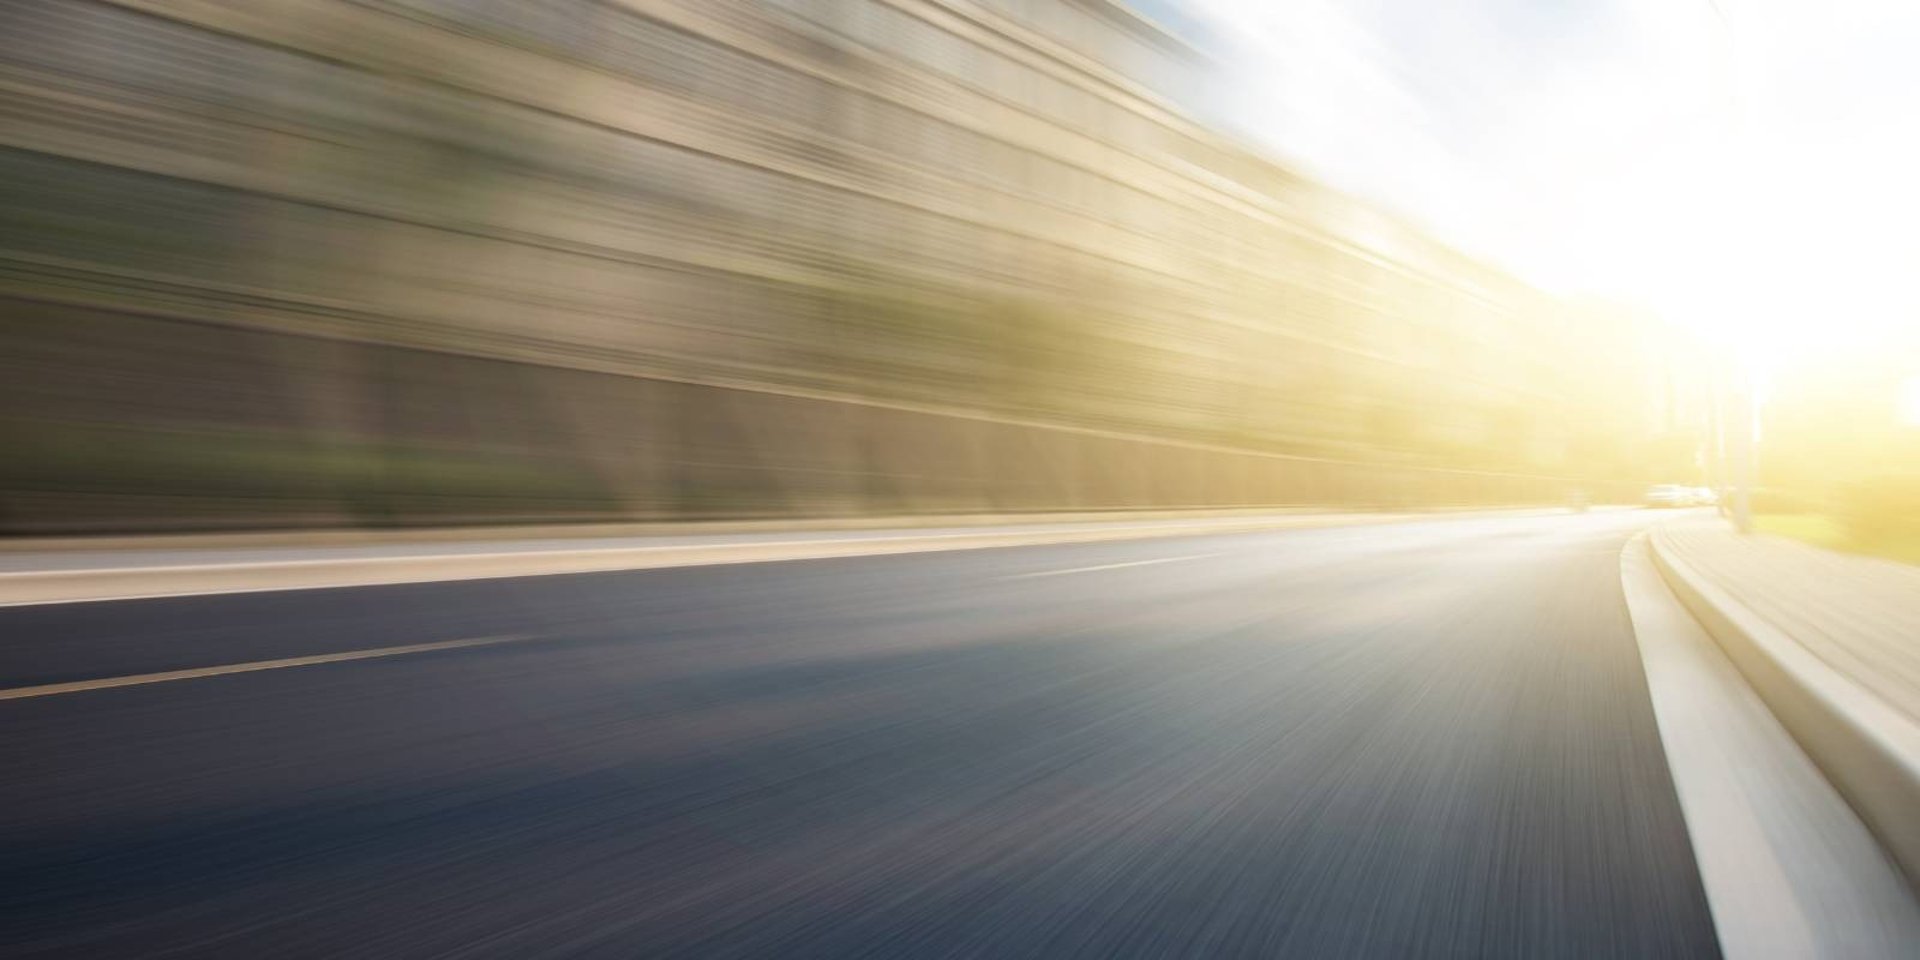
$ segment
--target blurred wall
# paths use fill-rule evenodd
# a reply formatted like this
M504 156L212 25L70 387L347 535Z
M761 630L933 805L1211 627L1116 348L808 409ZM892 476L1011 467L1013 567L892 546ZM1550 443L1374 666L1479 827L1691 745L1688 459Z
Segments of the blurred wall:
M1633 357L1590 319L1197 125L1174 105L1204 77L1204 59L1120 5L1092 0L231 0L11 0L1 6L0 307L4 530L1280 503L1490 502L1550 498L1629 477L1623 463L1584 455L1630 391L1593 381L1595 349Z

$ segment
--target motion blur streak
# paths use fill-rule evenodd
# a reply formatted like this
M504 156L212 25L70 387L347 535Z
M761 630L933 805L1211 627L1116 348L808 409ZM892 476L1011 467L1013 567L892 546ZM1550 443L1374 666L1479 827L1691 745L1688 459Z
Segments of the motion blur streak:
M185 954L228 956L950 956L1651 957L1715 955L1715 941L1620 595L1618 553L1636 514L1607 512L751 566L0 609L0 681L98 676L471 635L479 623L544 640L0 703L2 951L13 957ZM1010 581L1004 575L1105 565L1073 576Z
M1245 0L0 0L0 956L17 957L1709 957L1778 948L1779 917L1811 943L1901 949L1920 927L1920 656L1914 656L1920 515L1920 323L1853 324L1870 288L1903 291L1913 216L1858 234L1777 215L1870 164L1763 165L1768 152L1699 149L1735 111L1728 70L1791 50L1752 91L1845 114L1863 100L1805 76L1893 86L1913 44L1854 15L1852 33L1797 34L1775 1ZM1645 527L1646 576L1667 642L1724 645L1715 710L1653 709L1621 577L1622 543ZM1755 361L1799 328L1836 342L1772 370ZM1645 260L1682 298L1608 281L1609 264ZM1763 810L1696 849L1686 814ZM1521 216L1478 199L1498 185L1509 199L1559 191ZM1545 292L1554 260L1593 281ZM1535 233L1540 257L1488 241ZM1754 862L1779 874L1732 891Z
M546 0L13 0L0 6L0 211L9 225L0 247L1 532L1327 503L1358 506L1554 501L1576 485L1604 498L1689 467L1697 436L1676 433L1700 405L1671 384L1669 351L1644 317L1558 303L1189 119L1212 64L1182 38L1106 0Z

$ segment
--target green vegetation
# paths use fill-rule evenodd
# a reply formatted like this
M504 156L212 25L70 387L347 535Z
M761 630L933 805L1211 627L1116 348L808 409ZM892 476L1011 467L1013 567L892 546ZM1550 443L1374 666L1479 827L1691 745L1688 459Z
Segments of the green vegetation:
M1755 517L1755 527L1762 532L1798 539L1827 549L1882 557L1907 563L1920 564L1920 533L1910 529L1891 536L1862 537L1850 532L1849 527L1829 515L1808 513L1762 514Z
M939 400L965 395L971 403L1023 413L1060 413L1068 409L1082 382L1115 358L1101 353L1100 326L1092 308L1071 309L1033 297L997 293L970 284L911 277L885 264L836 257L831 264L840 281L805 293L815 299L827 325L801 356L806 363L851 374L871 396Z
M1835 499L1835 514L1853 537L1864 542L1888 541L1896 543L1920 541L1920 473L1904 472L1879 472L1854 479L1841 487Z
M1764 488L1754 491L1752 502L1756 528L1763 532L1795 538L1821 547L1920 564L1920 474L1884 472L1833 485L1825 496L1814 496L1792 489Z
M1773 487L1760 487L1750 492L1750 505L1755 514L1776 514L1786 516L1795 516L1821 513L1826 502L1823 498L1812 496L1792 490Z
M221 512L247 515L256 522L278 515L297 515L329 504L367 526L452 519L515 518L605 513L614 507L609 493L583 467L527 454L336 438L297 437L270 431L207 427L187 429L114 424L0 421L0 440L8 454L0 463L0 491L36 491L108 501L125 498L193 500L223 504Z

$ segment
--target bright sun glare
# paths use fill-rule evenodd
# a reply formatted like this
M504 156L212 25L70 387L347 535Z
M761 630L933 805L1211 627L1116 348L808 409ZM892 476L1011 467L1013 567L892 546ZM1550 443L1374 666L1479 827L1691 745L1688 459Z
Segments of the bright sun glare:
M1899 397L1899 414L1902 423L1912 426L1920 426L1920 373L1906 378L1901 385Z
M1516 18L1487 8L1478 16L1433 13L1417 0L1384 3L1376 16L1351 5L1243 0L1189 0L1239 43L1228 97L1242 122L1279 147L1414 212L1453 241L1480 250L1554 293L1619 301L1649 308L1706 349L1767 381L1816 356L1872 355L1920 328L1920 298L1907 276L1920 257L1920 176L1920 119L1909 103L1920 76L1908 51L1920 33L1920 4L1909 0L1717 0L1711 3L1611 0ZM1543 48L1555 52L1553 70L1536 70ZM1585 15L1603 15L1612 28L1595 33Z
M1920 158L1920 123L1900 108L1902 77L1846 68L1834 51L1861 48L1861 39L1897 21L1913 26L1912 14L1869 1L1820 8L1817 15L1777 3L1729 4L1724 33L1698 35L1703 52L1720 44L1702 114L1667 137L1649 139L1627 165L1631 172L1593 185L1592 209L1601 210L1588 243L1613 249L1582 262L1626 274L1617 277L1714 354L1738 360L1762 382L1813 359L1868 358L1903 345L1920 319L1907 265L1920 259L1920 240L1909 226L1920 216L1920 184L1910 171ZM1920 415L1916 399L1901 408L1911 419ZM1608 279L1584 278L1603 288Z

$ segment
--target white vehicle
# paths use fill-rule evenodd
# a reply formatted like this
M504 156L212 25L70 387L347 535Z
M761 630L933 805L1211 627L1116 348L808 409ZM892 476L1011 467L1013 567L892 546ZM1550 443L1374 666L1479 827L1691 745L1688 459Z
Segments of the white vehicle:
M1675 484L1656 484L1649 487L1643 498L1644 505L1650 508L1675 508L1693 505L1693 496L1690 488Z

